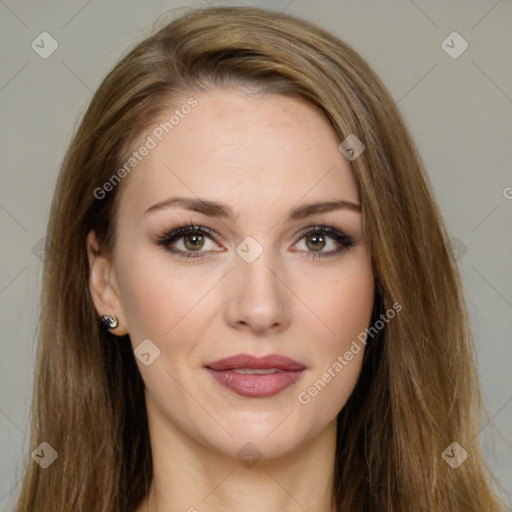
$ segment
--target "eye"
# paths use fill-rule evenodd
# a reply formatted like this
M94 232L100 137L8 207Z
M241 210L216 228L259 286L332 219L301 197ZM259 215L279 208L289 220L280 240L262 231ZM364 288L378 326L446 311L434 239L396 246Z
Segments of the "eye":
M208 242L214 241L213 235L213 231L203 226L194 226L191 222L190 226L180 226L160 234L156 239L156 244L161 246L173 253L186 258L195 257L202 257L201 253L203 248L207 250L217 250L213 247L208 247Z
M320 225L301 233L296 239L296 243L303 241L306 252L309 252L308 257L315 258L328 257L336 255L342 251L347 250L355 244L355 240L350 236L335 228L330 226ZM325 247L329 250L324 251Z
M176 255L186 258L204 257L203 252L216 251L214 232L203 226L194 226L192 222L190 225L173 227L157 236L155 243ZM355 240L350 236L333 227L322 225L308 228L295 239L294 247L302 240L304 249L298 249L306 252L310 258L330 257L338 254L342 251L347 250L355 244Z

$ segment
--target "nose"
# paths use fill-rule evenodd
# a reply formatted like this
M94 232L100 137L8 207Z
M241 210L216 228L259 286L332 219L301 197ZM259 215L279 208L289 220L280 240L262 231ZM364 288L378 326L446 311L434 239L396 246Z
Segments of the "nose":
M270 253L264 252L250 264L237 256L235 262L234 267L228 276L229 281L228 286L229 291L225 314L229 325L234 328L247 330L259 334L269 331L280 332L288 327L291 319L290 300L291 291L286 284L286 278L284 269Z

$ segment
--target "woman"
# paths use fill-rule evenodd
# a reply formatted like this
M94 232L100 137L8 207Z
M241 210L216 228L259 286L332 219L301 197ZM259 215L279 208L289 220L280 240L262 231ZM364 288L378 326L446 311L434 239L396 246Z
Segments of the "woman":
M60 174L48 228L32 429L32 458L19 499L17 511L278 511L502 511L478 445L477 426L481 403L462 288L441 217L417 151L388 91L361 57L336 37L298 18L255 8L223 8L191 10L139 44L116 65L97 91L71 143Z

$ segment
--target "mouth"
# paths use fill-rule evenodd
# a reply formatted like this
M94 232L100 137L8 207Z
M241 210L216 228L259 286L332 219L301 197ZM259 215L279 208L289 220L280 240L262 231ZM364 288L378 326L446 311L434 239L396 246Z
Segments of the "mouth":
M253 398L263 398L273 396L285 390L299 380L306 369L304 365L292 359L278 355L269 355L261 358L245 354L240 354L209 363L205 367L211 376L224 387L241 396Z

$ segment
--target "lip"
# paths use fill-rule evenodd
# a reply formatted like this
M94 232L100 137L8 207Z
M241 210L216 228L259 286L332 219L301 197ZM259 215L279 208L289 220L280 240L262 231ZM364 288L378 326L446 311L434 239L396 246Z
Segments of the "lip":
M290 358L276 354L270 354L262 357L258 357L247 354L239 354L208 363L204 366L217 371L237 369L247 368L250 369L263 369L276 368L281 370L294 371L300 371L305 369L305 366L298 362Z
M257 357L246 354L240 354L218 360L205 365L208 372L219 384L239 395L252 398L262 398L276 395L294 384L302 375L306 367L300 363L290 358L276 354L272 354L262 357ZM243 374L237 373L231 370L244 368L251 369L265 369L276 368L277 372L270 374Z

